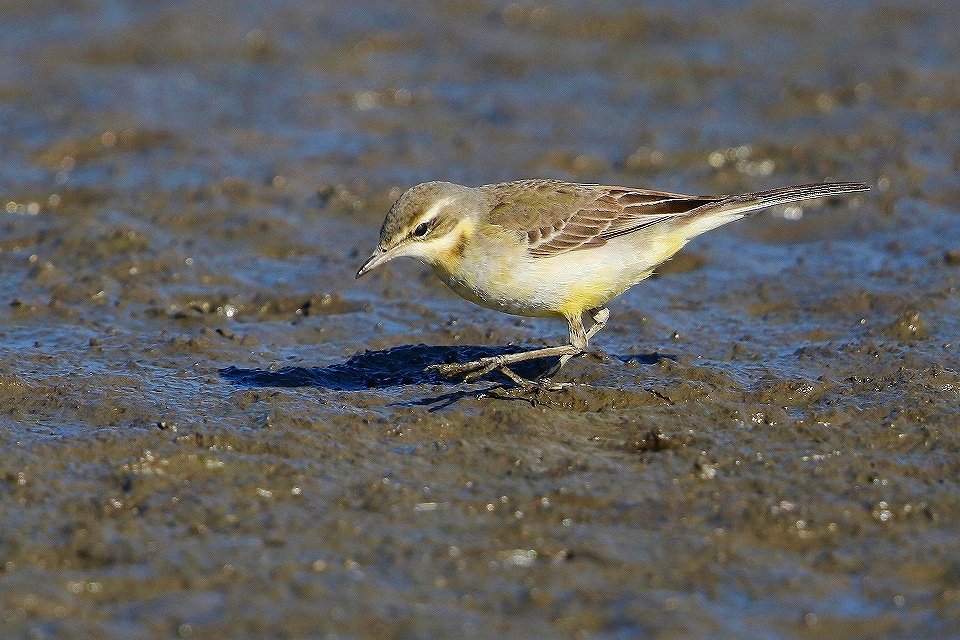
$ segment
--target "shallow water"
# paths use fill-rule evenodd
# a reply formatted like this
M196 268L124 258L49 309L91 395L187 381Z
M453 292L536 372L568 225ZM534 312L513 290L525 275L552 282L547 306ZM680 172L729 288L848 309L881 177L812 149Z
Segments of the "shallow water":
M68 5L12 1L0 5L0 524L0 636L33 638L276 637L946 637L960 634L960 354L960 212L960 44L950 3L713 2L709 11L670 4L444 2L405 8L375 1L355 5L89 2ZM566 338L563 322L507 317L463 302L416 262L398 261L358 282L352 276L373 246L383 214L403 188L425 179L472 183L537 176L702 193L739 192L825 179L869 181L871 193L752 217L698 239L652 278L611 304L611 324L562 373L577 385L556 393L524 393L497 376L465 386L422 371L427 364L555 343Z

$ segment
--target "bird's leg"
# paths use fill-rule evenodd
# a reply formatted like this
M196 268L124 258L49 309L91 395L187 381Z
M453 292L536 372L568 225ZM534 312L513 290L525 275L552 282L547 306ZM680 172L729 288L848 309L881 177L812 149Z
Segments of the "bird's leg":
M602 307L588 310L594 325L586 332L579 315L567 319L570 336L570 345L551 347L524 352L490 357L467 363L439 364L428 366L425 370L435 370L444 375L452 376L464 374L464 380L469 381L479 378L494 370L500 370L512 380L522 386L545 386L549 388L558 388L562 385L549 383L549 379L557 373L572 357L585 351L590 338L603 329L609 317L609 309ZM541 376L541 382L527 380L509 369L508 365L523 361L558 356L559 360L551 369Z
M588 312L594 323L592 327L587 331L583 337L583 347L580 352L586 350L589 340L604 327L609 317L609 310L604 307L591 309ZM574 353L569 355L562 356L556 365L555 365L541 377L544 379L548 379L553 377L566 363L572 356L578 354ZM574 328L571 324L570 330L571 332L571 343L574 344ZM580 325L579 332L583 331L582 323L577 323Z
M464 380L468 381L482 376L496 369L503 369L509 365L527 360L568 355L574 355L580 352L580 349L571 344L560 346L543 348L530 351L493 356L482 358L476 361L465 363L436 364L426 367L426 371L435 371L448 376L464 375Z
M595 333L593 330L596 324L591 329L590 333L586 332L583 325L581 315L579 313L574 317L567 318L570 340L571 345L577 347L577 351L561 355L557 363L541 376L541 379L548 380L554 376L573 356L583 352L587 347L589 338ZM593 312L591 309L591 317L593 317Z
M589 309L589 313L594 324L587 333L586 337L588 341L601 330L604 328L610 314L608 308L604 307Z
M555 373L572 356L583 352L587 345L587 334L583 326L581 318L577 316L567 318L570 335L570 344L533 350L529 351L488 357L466 363L438 364L427 366L426 371L434 370L446 376L464 375L464 381L468 381L481 377L494 370L500 369L509 377L523 386L545 386L533 381L527 381L510 370L508 366L518 362L549 357L560 357L560 362L552 368L550 374ZM559 386L547 383L550 389Z

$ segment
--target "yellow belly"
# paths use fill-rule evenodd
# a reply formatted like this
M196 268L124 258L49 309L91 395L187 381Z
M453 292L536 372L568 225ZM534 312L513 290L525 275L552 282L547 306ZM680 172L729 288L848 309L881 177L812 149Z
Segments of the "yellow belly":
M650 274L652 270L639 273L615 269L594 270L578 276L576 266L567 259L550 264L537 264L535 269L527 265L519 265L514 269L500 267L492 270L482 270L466 267L451 270L442 265L434 265L436 274L460 296L481 306L515 315L535 317L575 317L591 309L603 307L610 301Z
M625 278L601 278L588 282L579 282L569 286L566 293L558 307L560 314L570 318L579 315L589 310L603 307L614 298L620 295L632 286L650 275L652 269L635 277Z
M455 256L451 254L432 264L437 275L459 295L479 305L514 315L541 317L552 316L575 317L591 309L600 308L651 274L655 266L668 258L685 244L682 238L659 238L646 246L638 246L629 239L618 239L601 247L572 251L549 257L530 257L524 246L505 242L502 238L497 242L469 243L469 250Z

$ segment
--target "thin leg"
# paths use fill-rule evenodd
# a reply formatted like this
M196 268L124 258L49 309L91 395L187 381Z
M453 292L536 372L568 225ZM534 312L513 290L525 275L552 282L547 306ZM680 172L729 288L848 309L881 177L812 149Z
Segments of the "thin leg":
M571 345L578 347L576 351L562 355L556 364L543 374L542 378L549 379L553 377L573 356L583 352L586 348L588 343L588 335L584 329L581 317L579 314L577 316L567 319Z
M437 371L444 375L451 376L464 375L464 380L469 381L482 376L496 369L501 369L509 365L528 360L568 355L573 355L580 352L578 348L571 344L562 346L550 347L524 352L500 355L483 358L476 361L465 363L436 364L425 367L427 371Z
M601 330L604 328L610 314L608 308L602 307L589 310L589 313L594 324L587 333L586 337L588 341Z
M594 324L584 335L582 323L578 317L578 328L571 324L570 327L571 343L575 345L575 333L583 339L583 346L579 353L586 350L589 340L605 326L606 322L609 318L609 311L606 307L592 309L588 312ZM543 374L542 379L551 379L576 353L562 356L558 362L549 370Z
M594 323L589 331L585 331L580 315L566 318L570 337L570 344L556 347L548 347L525 352L493 356L466 363L437 364L426 367L427 372L433 370L447 376L463 375L465 381L470 381L481 377L495 370L500 370L517 384L527 387L545 387L551 389L559 388L563 385L550 383L549 379L559 371L572 357L585 351L589 340L604 327L609 317L609 311L606 307L588 310ZM528 360L559 356L559 361L537 381L526 380L511 370L509 365Z
M537 380L529 380L520 376L514 372L507 366L503 366L498 369L519 386L527 389L540 388L548 390L560 390L566 385L562 383L554 383L544 377Z

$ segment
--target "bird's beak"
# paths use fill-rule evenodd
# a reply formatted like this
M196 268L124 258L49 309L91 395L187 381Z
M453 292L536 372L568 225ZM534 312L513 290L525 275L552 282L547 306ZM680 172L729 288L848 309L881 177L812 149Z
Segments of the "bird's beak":
M398 256L402 255L402 246L396 246L389 250L385 250L378 246L371 256L370 256L357 272L356 278L359 278L375 268L389 261Z

